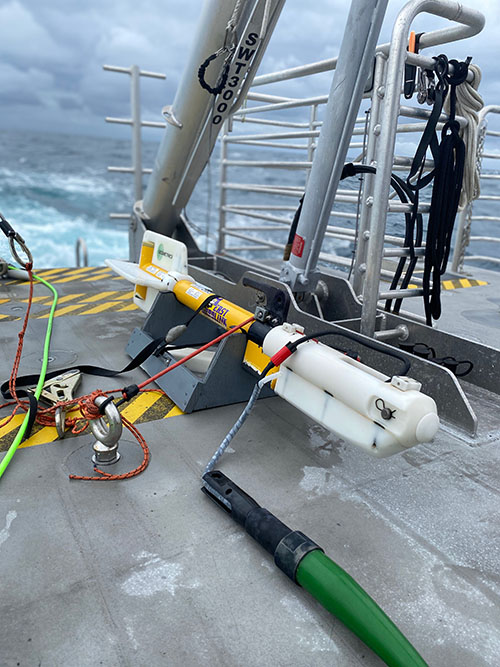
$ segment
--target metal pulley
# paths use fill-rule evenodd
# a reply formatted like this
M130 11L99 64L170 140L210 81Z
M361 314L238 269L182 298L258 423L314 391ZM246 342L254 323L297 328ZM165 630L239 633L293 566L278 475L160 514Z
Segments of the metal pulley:
M104 465L110 465L115 463L120 459L120 455L118 451L118 445L122 432L122 422L120 414L116 406L112 401L106 403L104 410L104 417L100 417L90 422L90 428L97 441L93 445L94 454L92 460L95 464ZM98 396L95 400L95 404L99 407L109 399L104 396Z

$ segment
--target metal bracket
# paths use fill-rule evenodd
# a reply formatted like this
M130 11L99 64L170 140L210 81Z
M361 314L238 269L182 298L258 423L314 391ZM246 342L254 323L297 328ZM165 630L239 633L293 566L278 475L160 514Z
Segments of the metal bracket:
M241 283L246 287L251 287L257 290L257 297L259 304L256 309L255 314L257 320L275 326L283 323L286 319L290 302L290 298L286 291L267 284L251 276L245 275Z
M80 384L82 376L81 372L77 370L70 370L59 375L47 381L43 386L40 398L50 404L55 405L60 402L73 400L76 389ZM59 438L63 438L65 434L65 426L66 410L60 405L55 412L55 422L57 433Z

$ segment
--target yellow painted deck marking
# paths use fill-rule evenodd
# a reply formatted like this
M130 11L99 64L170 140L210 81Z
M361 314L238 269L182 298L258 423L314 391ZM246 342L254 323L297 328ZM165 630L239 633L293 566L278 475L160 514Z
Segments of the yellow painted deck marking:
M119 309L118 312L130 311L138 309L138 306L134 303L133 303Z
M35 303L52 300L52 296L48 295L44 295L42 296L34 296L32 300L34 304ZM25 303L29 303L29 299L21 299L21 302ZM1 301L0 301L1 304L3 302ZM5 300L8 301L9 299Z
M16 414L10 422L4 426L0 428L0 438L8 434L20 426L24 418L25 414L21 412L21 413ZM0 419L0 423L4 421L5 418Z
M442 286L445 290L454 289L453 281L451 280L444 280L446 281L442 281Z
M113 295L119 294L119 292L115 290L116 291L108 291L100 292L97 294L91 296L87 296L83 299L81 301L82 304L88 303L92 303L103 300Z
M80 313L80 315L84 315L95 314L102 312L111 308L115 304L111 302L106 302L84 311Z
M55 280L51 281L54 284L61 284L71 282L77 279L78 277L79 276L74 277L72 274L71 276Z
M19 445L19 449L48 443L57 440L58 436L56 428L47 426L42 428L38 431L32 434L29 438Z
M165 420L167 418L181 415L185 414L179 407L175 406L164 416Z
M0 320L8 318L11 318L11 315L4 314L0 314ZM17 319L19 319L18 317Z
M86 282L91 281L98 280L102 278L108 277L111 270L112 269L109 269L104 272L102 272L98 273L91 277L82 279L82 282Z
M462 287L466 287L466 288L471 286L469 280L467 279L459 279L458 281Z
M59 317L67 314L70 313L75 310L82 308L82 304L71 304L61 309L57 309L55 313L55 317ZM49 317L49 313L48 313L41 315L37 318L41 319L45 319Z
M78 298L85 295L83 294L85 293L80 293L76 294L72 294L61 297L58 300L58 304L61 304ZM48 298L51 299L51 297Z
M124 417L130 421L134 422L143 414L163 396L163 392L158 391L152 392L144 392L139 394L134 401L123 409L122 413Z
M38 271L34 271L42 277L46 278L47 276L51 276L67 271L67 268L59 268L55 269Z
M10 299L0 299L0 304L2 304L6 303L10 301Z
M120 296L115 297L115 300L121 300L132 299L134 294L134 293L133 289L132 291L128 291L124 293L120 294L122 295Z

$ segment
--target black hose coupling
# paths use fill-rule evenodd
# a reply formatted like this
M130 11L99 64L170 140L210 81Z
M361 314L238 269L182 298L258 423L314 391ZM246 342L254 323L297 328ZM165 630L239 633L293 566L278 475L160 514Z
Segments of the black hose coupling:
M310 552L318 549L323 551L314 541L299 531L293 531L270 512L261 506L250 496L220 471L212 471L203 475L204 484L201 490L230 515L238 523L245 528L246 532L251 536L273 556L275 563L292 581L296 582L296 571L302 559Z

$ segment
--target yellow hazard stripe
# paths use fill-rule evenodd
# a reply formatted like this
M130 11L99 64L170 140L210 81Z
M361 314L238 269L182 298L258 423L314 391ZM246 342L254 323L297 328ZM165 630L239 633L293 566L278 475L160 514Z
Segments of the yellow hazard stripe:
M448 290L481 286L489 285L486 281L478 280L474 279L460 278L461 279L446 280L442 281L441 285L443 289Z
M134 422L138 419L153 405L164 395L163 392L157 391L152 391L150 392L143 392L138 395L133 402L129 403L123 410L121 414L127 419L132 422Z
M121 410L121 414L132 423L143 422L185 414L176 406L172 407L172 403L160 389L147 392L141 392ZM18 447L25 448L50 443L58 440L57 428L50 426L41 426L36 424L30 437ZM16 415L9 423L0 429L0 445L3 438L19 428L26 414L21 413ZM80 413L78 407L68 413L68 417L79 417ZM66 437L70 437L70 432L66 432ZM1 449L8 449L5 445ZM148 412L152 407L156 408ZM13 435L9 435L12 441Z
M175 406L165 415L164 419L165 418L167 418L181 415L185 414L179 407Z

